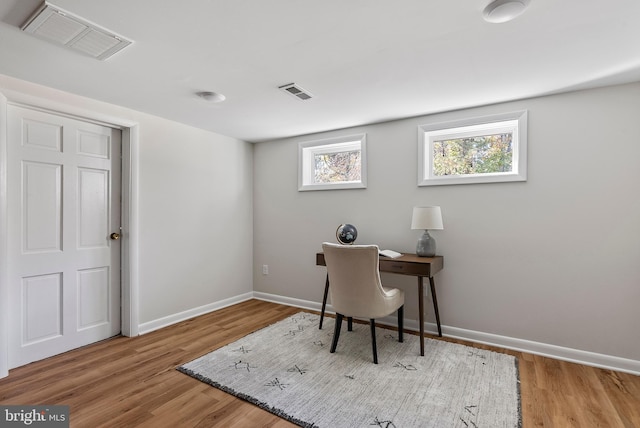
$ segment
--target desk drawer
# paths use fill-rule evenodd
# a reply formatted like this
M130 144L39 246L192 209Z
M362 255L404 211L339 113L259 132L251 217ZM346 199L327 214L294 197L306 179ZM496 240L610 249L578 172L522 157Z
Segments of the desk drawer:
M430 273L430 265L421 263L411 263L389 260L384 260L380 259L380 272L386 272L418 276L423 276L427 277L431 276Z

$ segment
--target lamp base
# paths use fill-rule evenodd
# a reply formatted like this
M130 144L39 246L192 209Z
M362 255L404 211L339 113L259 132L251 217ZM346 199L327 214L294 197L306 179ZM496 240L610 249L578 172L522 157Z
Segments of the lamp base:
M428 232L426 229L422 236L418 239L416 249L416 254L421 257L431 257L435 256L436 252L436 241Z

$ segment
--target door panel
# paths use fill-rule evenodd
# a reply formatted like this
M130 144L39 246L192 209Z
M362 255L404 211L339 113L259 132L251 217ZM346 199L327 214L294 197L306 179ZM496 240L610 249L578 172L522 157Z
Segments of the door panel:
M110 140L107 136L85 131L80 131L78 137L78 153L83 155L92 156L105 159L109 159L110 145Z
M113 336L120 332L120 242L108 238L112 232L120 233L120 130L44 112L8 105L8 239L10 319L9 369Z
M109 292L109 267L101 267L99 268L82 270L78 272L78 329L85 329L105 324L110 321Z
M23 122L23 146L38 149L48 150L58 152L62 152L62 128L60 125L53 123L40 122L33 120L25 119Z
M61 317L62 311L61 305L62 287L62 277L61 273L56 273L23 278L22 283L22 318L23 344L27 345L56 338L62 335Z
M62 165L56 164L29 162L23 162L22 193L22 210L24 214L23 229L23 253L62 251L61 241L62 173Z
M108 247L108 242L104 237L109 235L109 171L91 169L79 168L78 171L78 247L82 249L104 247Z

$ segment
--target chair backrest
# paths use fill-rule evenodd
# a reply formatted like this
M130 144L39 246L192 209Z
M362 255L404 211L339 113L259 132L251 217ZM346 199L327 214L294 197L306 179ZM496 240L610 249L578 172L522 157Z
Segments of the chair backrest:
M330 284L329 291L332 305L335 311L345 316L371 319L387 315L389 312L379 315L386 310L385 299L385 292L381 283L379 271L379 248L375 245L341 245L329 243L322 244Z

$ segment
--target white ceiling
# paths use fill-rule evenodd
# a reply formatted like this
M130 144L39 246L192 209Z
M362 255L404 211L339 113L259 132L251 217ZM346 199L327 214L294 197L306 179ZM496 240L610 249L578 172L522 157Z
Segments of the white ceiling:
M171 1L145 0L51 0L53 4L134 41L131 46L103 62L21 32L20 27L41 0L0 0L0 73L249 141L267 140L590 87L640 81L640 0L531 0L526 12L509 23L491 24L484 21L481 12L491 0L193 0ZM301 101L277 89L286 83L296 83L314 95L313 100ZM213 105L193 95L202 90L224 93L226 101Z

